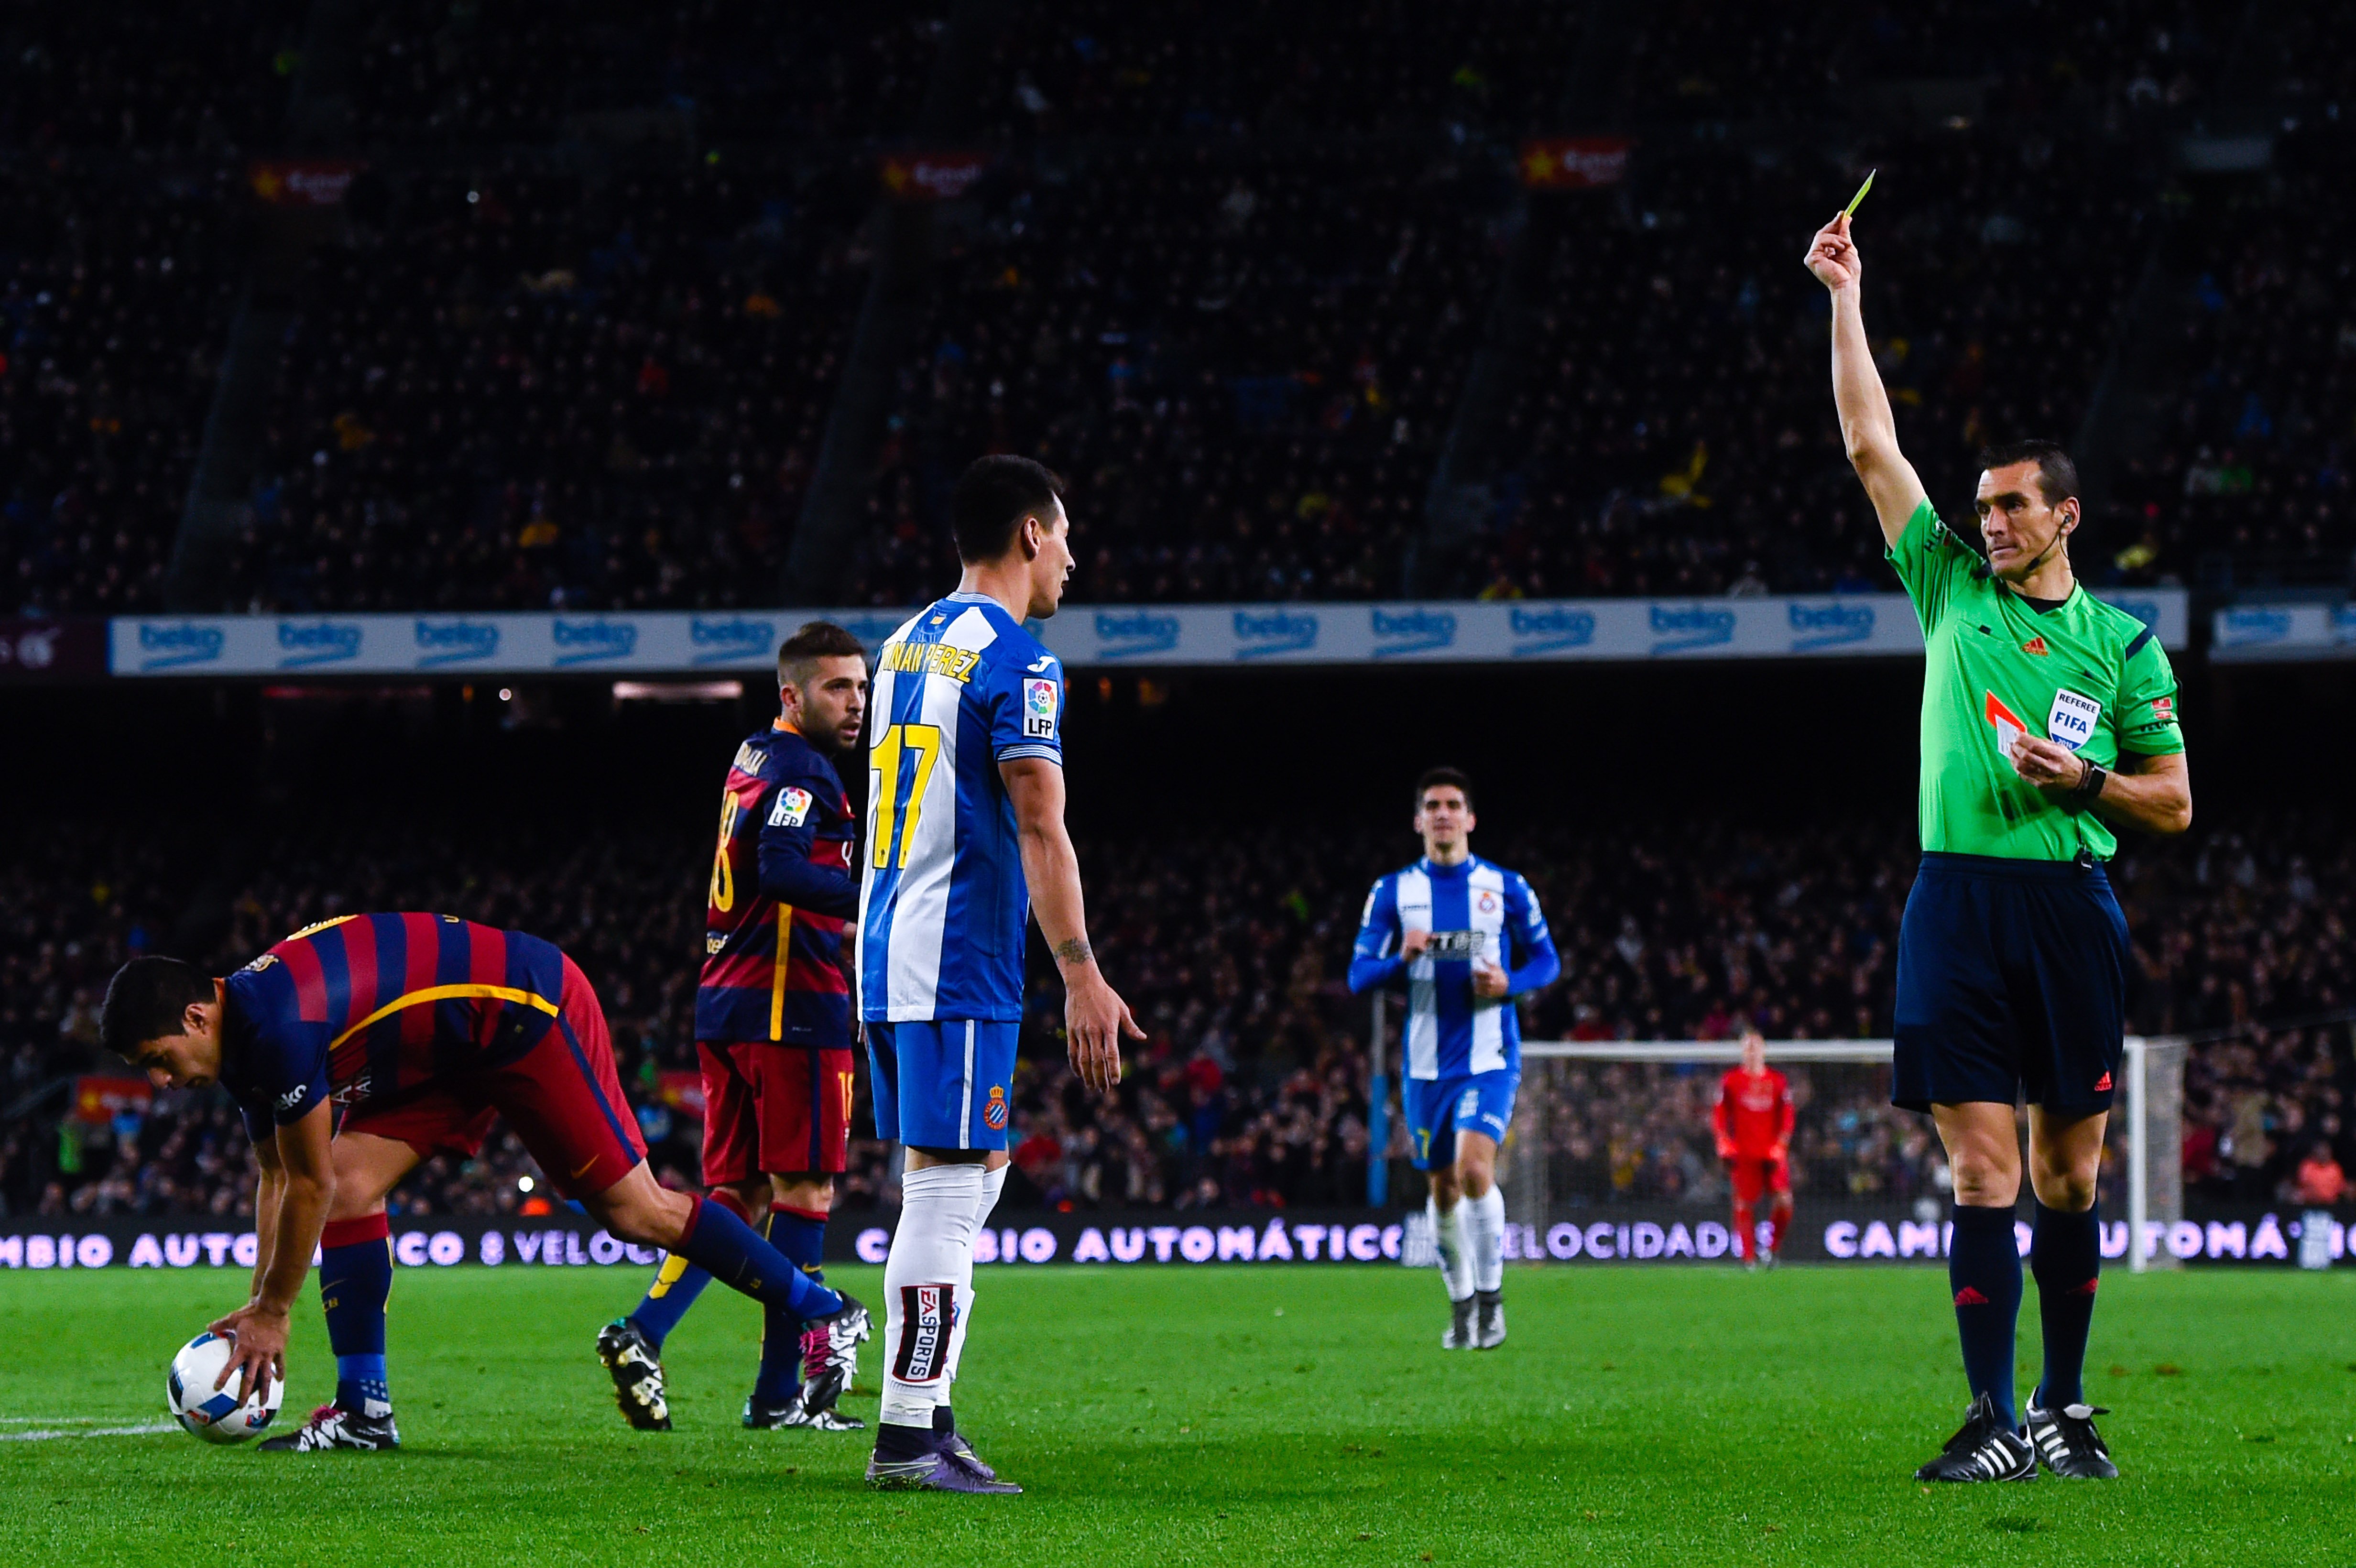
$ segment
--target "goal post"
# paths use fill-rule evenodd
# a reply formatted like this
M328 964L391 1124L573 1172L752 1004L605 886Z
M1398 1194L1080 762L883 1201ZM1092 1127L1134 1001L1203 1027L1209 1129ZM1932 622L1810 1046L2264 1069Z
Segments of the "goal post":
M1730 1203L1708 1119L1719 1076L1741 1057L1739 1040L1525 1040L1524 1081L1500 1166L1511 1221L1532 1243L1572 1225L1608 1226L1618 1215L1665 1221L1675 1214L1713 1223L1723 1220ZM1795 1040L1767 1041L1766 1057L1790 1078L1797 1117L1791 1163L1802 1224L1853 1217L1860 1232L1878 1219L1899 1235L1943 1235L1948 1192L1935 1182L1944 1162L1930 1122L1888 1105L1892 1041ZM2182 1215L2181 1164L2184 1040L2136 1036L2126 1040L2122 1093L2110 1127L2105 1198L2127 1211L2104 1250L2135 1270L2178 1266L2162 1240Z
M2185 1038L2130 1036L2126 1038L2125 1059L2127 1098L2125 1136L2130 1235L2138 1240L2128 1254L2131 1271L2140 1273L2153 1267L2181 1268L2181 1260L2159 1240L2184 1218L2182 1170L2184 1081L2189 1045Z

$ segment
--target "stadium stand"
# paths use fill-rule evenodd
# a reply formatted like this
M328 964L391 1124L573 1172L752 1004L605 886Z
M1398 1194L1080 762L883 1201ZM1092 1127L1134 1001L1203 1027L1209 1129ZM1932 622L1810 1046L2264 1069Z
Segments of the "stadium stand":
M358 224L353 244L315 255L272 414L269 451L234 600L255 608L329 609L712 606L772 598L863 274L851 260L839 187L818 174L728 160L692 170L633 169L596 190L568 173L419 177L392 199L382 225Z
M428 0L374 7L359 42L356 129L364 144L420 144L497 148L586 133L723 142L865 138L904 131L912 123L943 26L936 16L905 3L862 7L855 16L817 7L783 11L738 0L701 0L674 7L648 7L615 0L561 5L539 0L457 7Z
M160 608L162 581L187 495L239 275L229 248L229 176L226 169L0 155L0 612L43 614L132 613Z
M1073 590L1084 602L1396 597L1458 380L1472 356L1496 269L1496 178L1444 144L1420 149L1361 149L1278 157L1249 151L1108 155L1003 183L974 235L947 263L919 358L903 370L904 396L874 497L856 602L916 603L956 576L946 519L947 489L971 452L1001 448L1034 453L1069 478L1084 536Z
M131 953L173 949L238 962L307 921L357 908L429 907L533 931L575 953L599 989L659 1173L683 1186L697 1175L691 1027L700 890L679 876L694 846L622 834L591 850L525 832L459 857L439 837L322 849L313 838L253 848L261 871L230 891L174 879L154 849L123 851L92 873L90 838L61 824L16 838L0 876L0 1039L10 1100L52 1092L0 1125L0 1197L10 1212L234 1211L249 1199L242 1136L210 1095L163 1096L147 1113L86 1121L67 1100L73 1074L110 1070L94 1052L95 1011L107 974ZM1350 832L1298 827L1236 837L1083 844L1092 879L1126 895L1099 905L1098 945L1151 1036L1117 1094L1092 1097L1073 1080L1056 1045L1061 996L1039 965L1014 1102L1014 1204L1086 1207L1312 1206L1362 1196L1368 1155L1364 1007L1340 983L1364 886L1396 848ZM1533 1038L1727 1038L1750 1022L1776 1036L1837 1038L1887 1033L1894 932L1912 859L1902 824L1862 833L1828 827L1774 834L1653 829L1487 846L1530 874L1552 916L1567 977L1527 1005ZM2314 815L2244 821L2204 832L2189 850L2128 851L2115 869L2137 943L2133 1027L2220 1039L2196 1048L2187 1077L2187 1181L2205 1195L2271 1198L2293 1184L2318 1140L2356 1163L2345 1106L2356 1082L2346 1027L2299 1023L2350 1008L2356 866L2338 820ZM1583 1064L1557 1080L1554 1156L1592 1191L1633 1199L1713 1198L1718 1179L1706 1133L1713 1073ZM1846 1080L1804 1105L1794 1170L1803 1191L1919 1196L1936 1188L1941 1166L1925 1125ZM483 1212L530 1204L519 1179L538 1175L502 1133L477 1160L431 1165L400 1196L409 1212ZM859 1208L894 1198L884 1148L859 1138L843 1201ZM169 912L209 901L220 911L209 925ZM1393 1144L1394 1191L1410 1191L1403 1144Z
M2349 115L2356 62L2344 30L2305 13L2308 27L2292 31L2283 44L2281 115L2270 174L2211 176L2197 199L2175 275L2182 289L2173 398L2153 453L2135 466L2132 492L2124 497L2144 525L2137 546L2204 586L2356 585L2356 504L2349 474L2356 328L2348 313L2352 229L2344 204L2334 197L2352 145Z
M106 7L72 4L70 0L20 0L0 16L0 147L218 154L265 147L278 128L299 56L295 49L305 8L298 0L194 0L172 5Z
M1283 136L1424 131L1440 124L1512 133L1543 122L1559 104L1578 23L1576 8L1511 0L1453 14L1376 0L1304 5L1264 0L1205 9L1202 26L1172 27L1167 16L1099 0L1028 0L992 40L982 123L1008 143L1036 137L1127 137L1148 141L1255 133Z
M2344 167L2356 60L2326 5L2279 6L2229 83L2241 9L2211 0L1976 8L1674 3L1627 12L1500 3L1467 18L1390 4L1238 6L1179 36L1103 0L1016 0L965 77L941 70L955 28L910 4L786 17L738 0L644 6L400 3L371 9L357 39L350 136L372 165L302 275L229 603L252 610L723 606L773 599L877 259L875 154L911 146L937 86L988 174L928 219L920 328L898 378L846 598L901 604L947 585L946 485L979 450L1032 451L1068 475L1086 534L1076 594L1113 601L1779 592L1891 587L1831 426L1817 291L1794 264L1804 233L1874 161L1872 320L1908 444L1941 505L1959 512L1979 439L2085 427L2129 332L2159 331L2158 426L2128 453L2080 561L2093 581L2347 584L2352 567ZM278 150L305 16L286 0L215 0L121 18L43 0L0 21L0 612L47 615L157 610L250 251L243 160ZM98 1122L63 1115L56 1085L89 1069L94 989L122 955L166 944L225 962L330 909L326 899L438 904L556 937L599 977L668 1179L693 1174L686 1012L695 916L678 844L626 837L593 854L519 837L467 885L423 848L282 846L265 874L205 895L234 918L184 927L198 885L133 848L102 869L27 819L0 872L0 1040L11 1103L47 1093L0 1126L0 1199L12 1210L238 1209L241 1140L202 1096ZM1018 1104L1018 1198L1073 1205L1314 1202L1359 1190L1369 1149L1359 1014L1339 987L1349 922L1382 846L1327 829L1231 845L1092 843L1089 865L1144 889L1101 939L1155 1038L1118 1097L1082 1095L1047 1046L1055 1007L1041 990ZM1533 1032L1594 1037L1885 1032L1893 932L1912 856L1895 825L1861 833L1657 833L1502 845L1555 910L1569 977L1531 1005ZM2212 1194L2278 1193L2324 1141L2348 1165L2346 1031L2287 1023L2347 1008L2348 854L2331 822L2244 819L2116 869L2138 935L2137 1027L2211 1036L2189 1073L2187 1177ZM1554 1121L1600 1189L1655 1198L1707 1187L1696 1078L1613 1067L1572 1073ZM1921 1192L1936 1151L1885 1106L1812 1104L1800 1140L1803 1183ZM1435 483L1476 365L1501 343L1526 363L1496 401L1498 465L1456 553L1427 550ZM1523 134L1607 126L1640 138L1625 182L1597 192L1521 192L1513 155ZM524 1203L521 1153L503 1141L469 1166L428 1171L402 1201L443 1212ZM2264 129L2264 168L2187 169L2187 137L2227 112ZM1593 101L1573 91L1603 22L1626 69ZM851 1201L890 1197L882 1150L863 1145Z
M1519 442L1518 460L1504 481L1476 588L1492 594L1665 594L1887 590L1879 540L1845 459L1825 392L1824 291L1807 294L1783 237L1822 219L1826 196L1856 177L1815 158L1708 150L1641 167L1621 204L1583 203L1557 225L1529 378L1507 424ZM2152 191L2116 154L1952 133L1892 146L1883 156L1907 169L1905 190L1882 192L1869 256L1883 367L1907 444L1934 500L1959 523L1968 517L1975 452L2004 432L2077 429L2104 360L2108 337L2147 240ZM2029 236L2072 233L2064 264Z
M350 141L370 159L347 238L315 257L280 370L250 529L215 608L715 606L770 601L817 465L875 254L873 157L932 123L993 162L986 178L932 219L916 351L902 361L849 571L822 596L877 604L916 600L946 581L945 476L985 446L1033 451L1069 475L1089 537L1076 592L1106 601L1790 592L1889 587L1830 432L1815 294L1791 251L1866 163L1890 167L1869 211L1886 371L1933 496L1959 513L1981 438L2086 431L2128 334L2166 336L2162 429L2126 443L2080 554L2097 582L2341 583L2351 565L2333 177L2351 65L2325 7L2286 7L2232 93L2222 80L2244 16L2214 0L2008 8L1999 27L1967 8L1670 5L1625 14L1512 3L1447 19L1387 4L1241 6L1176 37L1099 0L1024 0L968 33L910 5L787 19L732 0L671 8L406 3L372 10L352 43ZM300 6L222 1L111 30L53 4L9 18L0 138L14 201L38 209L8 256L27 301L60 264L99 279L141 261L136 213L157 199L213 253L178 266L158 352L104 366L140 426L19 382L96 317L12 306L0 607L45 613L151 608L205 425L210 369L248 258L225 256L238 161L273 146L299 57ZM1516 192L1520 136L1608 124L1638 135L1626 183L1601 192ZM2188 176L2179 151L2206 115L2281 105L2271 174ZM1494 432L1494 469L1448 475L1450 437L1462 418ZM74 476L50 416L102 432L89 475ZM60 183L110 193L104 220L79 219ZM1503 390L1465 401L1487 358L1520 365ZM1596 92L1579 87L1596 50L1631 62ZM51 170L30 155L58 147L115 161ZM2156 261L2171 288L2155 306L2136 287Z

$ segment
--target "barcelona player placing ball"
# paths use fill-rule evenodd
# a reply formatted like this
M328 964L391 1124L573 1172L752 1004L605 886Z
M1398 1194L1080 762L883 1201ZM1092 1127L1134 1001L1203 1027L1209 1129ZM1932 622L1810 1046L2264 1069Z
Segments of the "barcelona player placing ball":
M649 1171L633 1113L621 1093L603 1011L588 980L568 956L542 939L429 912L346 915L295 933L224 979L167 956L134 958L112 976L101 1014L101 1040L163 1088L220 1085L240 1106L260 1168L255 1217L258 1255L250 1300L209 1327L236 1342L217 1387L241 1374L249 1392L283 1378L290 1311L319 1250L322 1303L337 1366L337 1394L297 1430L262 1445L275 1451L390 1450L399 1446L385 1361L385 1307L392 1275L384 1198L411 1168L438 1151L476 1152L496 1117L504 1117L563 1197L577 1200L618 1238L674 1252L742 1293L811 1323L846 1366L868 1328L864 1307L809 1278L725 1207L659 1187Z
M1893 1104L1933 1115L1954 1179L1949 1286L1972 1398L1964 1424L1918 1479L1972 1482L2117 1476L2082 1383L2100 1267L2096 1180L2123 1045L2127 926L2104 869L2123 827L2171 835L2190 826L2191 798L2170 666L2153 629L2088 593L2073 576L2068 547L2083 514L2074 464L2059 445L2030 440L1984 451L1975 502L1985 557L1941 518L1900 444L1861 316L1862 261L1845 211L1814 235L1804 262L1831 293L1833 386L1845 443L1926 637L1921 717L1919 824L1924 859L1901 917L1894 1007ZM2015 1332L2024 1284L2013 1225L2023 1170L2014 1106L2025 1095L2043 1371L2025 1412L2015 1408Z

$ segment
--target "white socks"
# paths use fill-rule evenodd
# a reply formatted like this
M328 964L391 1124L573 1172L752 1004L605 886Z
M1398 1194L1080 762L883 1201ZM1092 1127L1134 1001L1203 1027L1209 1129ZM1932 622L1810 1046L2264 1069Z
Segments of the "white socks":
M905 1171L902 1179L903 1207L885 1268L884 1380L881 1413L883 1423L930 1429L934 1406L947 1397L955 1345L971 1294L973 1243L988 1186L980 1165L956 1163Z
M948 1403L950 1397L950 1385L957 1377L972 1311L973 1295L969 1274L969 1284L950 1336L943 1382L939 1391L939 1403ZM977 1232L987 1223L1001 1194L1011 1165L984 1173L980 1198L977 1209L975 1225Z
M1503 1240L1505 1214L1501 1188L1493 1182L1487 1192L1480 1198L1464 1198L1459 1205L1469 1257L1471 1287L1481 1292L1495 1292L1502 1288Z
M1451 1302L1463 1300L1474 1294L1473 1273L1463 1221L1469 1205L1461 1200L1444 1211L1439 1207L1436 1198L1428 1200L1428 1213L1430 1219L1443 1285Z

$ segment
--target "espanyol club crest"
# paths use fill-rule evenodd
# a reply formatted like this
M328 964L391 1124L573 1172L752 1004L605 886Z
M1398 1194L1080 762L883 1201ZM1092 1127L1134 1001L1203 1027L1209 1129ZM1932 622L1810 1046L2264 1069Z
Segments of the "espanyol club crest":
M982 1115L986 1125L994 1131L1002 1131L1008 1125L1009 1111L1002 1086L992 1085Z
M1483 890L1479 895L1476 905L1478 912L1483 914L1495 913L1501 906L1500 896L1494 891Z
M1025 707L1023 734L1032 738L1051 738L1055 737L1058 699L1057 683L1051 679L1033 678L1024 680Z

